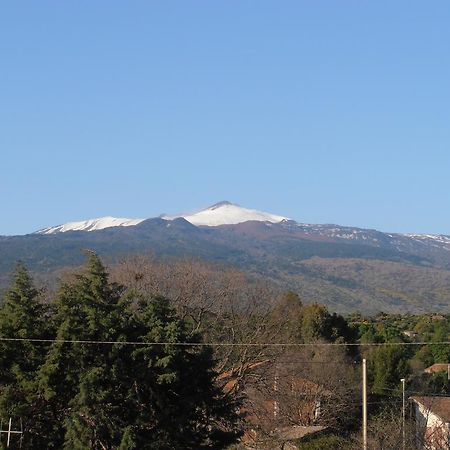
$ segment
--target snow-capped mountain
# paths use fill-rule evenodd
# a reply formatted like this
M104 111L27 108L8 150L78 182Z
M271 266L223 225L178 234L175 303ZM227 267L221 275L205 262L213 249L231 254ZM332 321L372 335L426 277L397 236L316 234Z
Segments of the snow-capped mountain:
M215 204L207 208L191 214L171 215L161 215L160 218L166 220L172 220L178 218L183 218L195 226L208 226L231 225L249 221L258 221L276 223L289 219L285 217L242 207L226 201ZM106 217L81 221L71 222L56 226L45 228L36 232L39 234L51 234L72 231L95 231L113 227L130 226L137 225L146 219L137 219Z
M194 213L139 219L107 217L63 224L23 236L0 236L0 289L2 280L7 278L17 260L26 261L32 270L44 272L68 266L81 264L84 258L83 249L91 249L103 257L115 258L122 255L154 254L158 257L191 257L232 265L270 279L312 301L327 301L333 309L349 311L357 309L375 312L380 310L401 311L422 311L428 308L448 312L450 303L450 235L385 233L377 230L331 224L300 223L282 216L243 207L227 202L221 202Z
M168 221L181 218L196 226L205 227L234 226L251 221L273 227L271 233L283 233L287 232L298 237L315 240L348 242L373 246L394 248L399 251L421 253L425 250L435 252L436 250L450 252L450 237L442 235L385 233L377 231L336 225L298 223L286 217L240 206L227 201L223 201L201 210L193 213L174 215L162 215L158 218ZM107 217L71 222L37 231L36 234L43 234L47 235L75 231L96 231L114 227L128 227L140 224L147 219L138 219Z
M52 234L71 231L94 231L112 227L125 226L134 226L146 219L139 219L117 218L108 216L95 219L91 219L83 221L70 222L57 226L45 228L36 232L38 234Z
M172 220L176 218L183 218L192 224L198 226L210 226L231 225L251 221L258 221L276 223L280 222L284 220L290 220L286 217L277 215L252 209L245 208L227 201L223 201L215 204L207 208L194 213L181 215L162 215L161 218L167 220Z

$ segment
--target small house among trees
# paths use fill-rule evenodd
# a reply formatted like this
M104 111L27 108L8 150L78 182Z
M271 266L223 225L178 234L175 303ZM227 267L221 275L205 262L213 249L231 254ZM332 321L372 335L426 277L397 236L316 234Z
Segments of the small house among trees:
M326 430L329 404L338 401L333 398L333 393L318 383L297 375L293 371L286 368L282 361L268 359L245 366L248 373L245 385L239 388L238 375L232 371L222 373L217 379L222 384L224 392L230 393L234 390L241 389L245 399L241 408L241 413L247 424L247 431L243 438L244 442L257 440L263 436L278 436L280 440L298 439L310 434L314 434Z
M438 363L430 366L425 369L424 368L424 373L431 374L447 371L449 371L450 373L450 363Z

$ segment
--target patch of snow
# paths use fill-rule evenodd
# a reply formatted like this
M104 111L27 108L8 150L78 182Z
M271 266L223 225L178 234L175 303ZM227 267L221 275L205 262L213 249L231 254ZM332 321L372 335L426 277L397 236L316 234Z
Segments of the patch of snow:
M407 234L406 236L414 239L422 241L426 240L435 241L442 243L450 243L450 236L442 235L422 234Z
M167 220L172 220L178 218L183 218L192 224L198 226L213 226L237 224L249 221L258 221L274 223L278 223L282 221L290 220L286 217L272 214L252 209L245 208L229 202L221 202L195 213L182 215L162 215L161 218Z
M52 227L45 228L36 232L38 234L52 234L71 231L90 231L101 230L106 228L122 226L132 226L141 223L144 219L139 219L117 218L108 216L106 217L75 222L71 222Z

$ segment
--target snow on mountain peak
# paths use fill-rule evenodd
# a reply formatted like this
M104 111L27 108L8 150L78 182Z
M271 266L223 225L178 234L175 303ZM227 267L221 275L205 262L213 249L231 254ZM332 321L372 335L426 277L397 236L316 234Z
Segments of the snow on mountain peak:
M139 219L117 218L109 216L95 219L91 219L83 221L71 222L56 226L47 228L37 231L38 234L53 234L61 232L76 231L91 231L100 230L111 227L124 226L132 226L141 223L144 219Z
M172 216L166 215L161 216L162 219L168 220L172 220L176 218L183 218L192 224L198 226L213 226L237 224L248 221L260 221L276 223L286 220L290 220L286 217L272 214L252 209L245 208L227 201L222 201L207 208L191 214L177 215Z
M170 220L178 218L183 218L195 226L215 226L229 224L236 224L248 221L261 221L275 223L288 219L284 217L252 209L245 208L227 201L222 201L195 213L169 216L170 215L161 215L161 219ZM94 231L112 227L131 226L141 223L144 219L117 218L108 216L99 218L82 221L71 222L56 226L45 228L35 232L38 234L52 234L71 231Z

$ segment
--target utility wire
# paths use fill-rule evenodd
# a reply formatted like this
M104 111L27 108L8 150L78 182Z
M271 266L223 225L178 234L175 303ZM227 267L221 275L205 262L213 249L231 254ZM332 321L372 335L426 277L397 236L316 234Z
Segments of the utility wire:
M234 347L372 347L395 346L410 346L433 345L450 345L450 341L432 342L398 342L376 343L332 343L328 342L310 343L277 343L271 342L257 343L253 342L247 343L215 342L158 342L136 341L114 341L92 340L56 339L24 338L14 338L0 337L0 342L23 342L46 343L61 343L84 344L117 345L148 346L152 345L167 346L189 346Z
M449 395L447 395L444 393L427 393L416 391L408 390L408 389L404 391L409 395L409 394L413 394L419 396L424 396L443 397L449 397ZM399 391L400 389L385 388L381 388L381 389L389 391Z

